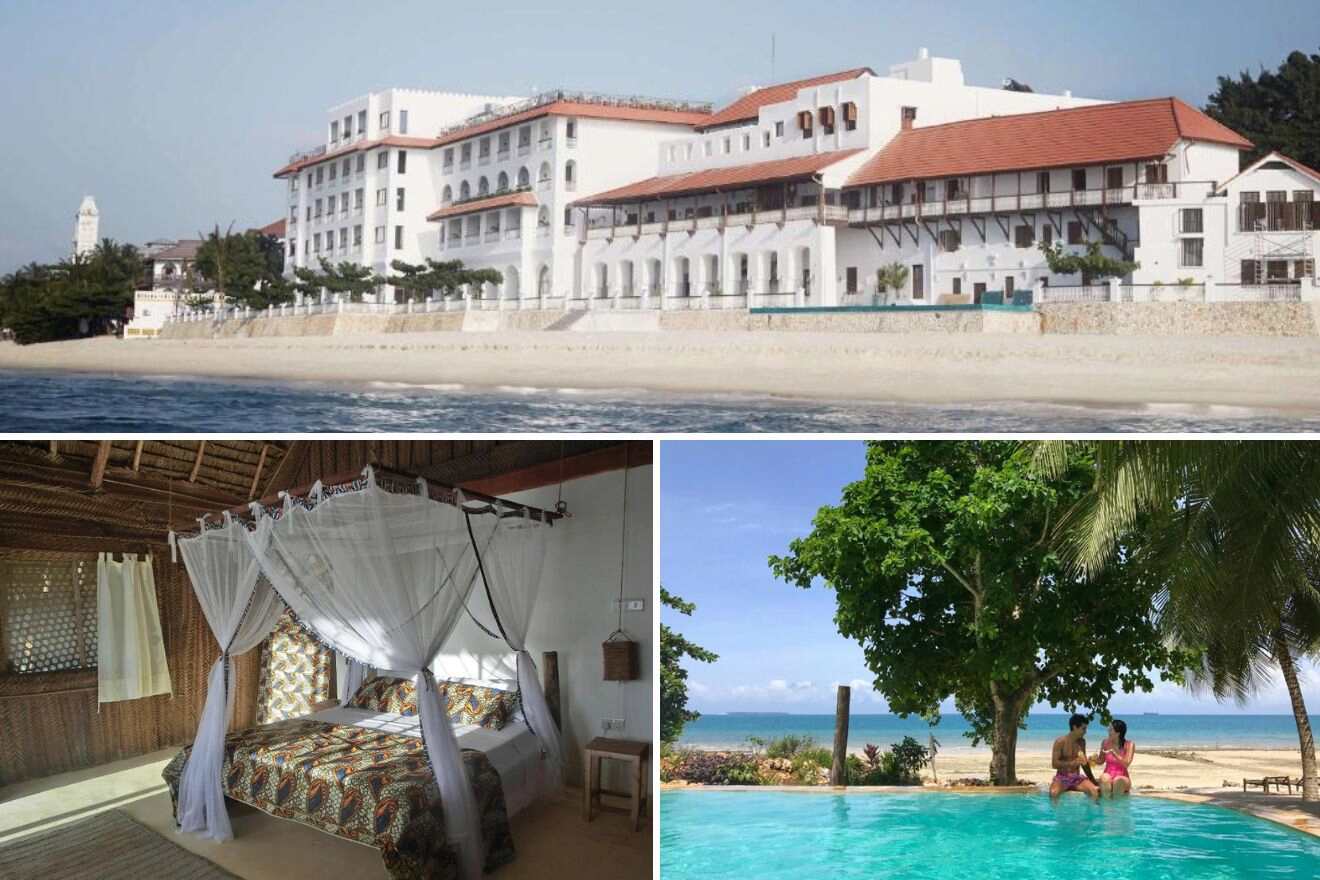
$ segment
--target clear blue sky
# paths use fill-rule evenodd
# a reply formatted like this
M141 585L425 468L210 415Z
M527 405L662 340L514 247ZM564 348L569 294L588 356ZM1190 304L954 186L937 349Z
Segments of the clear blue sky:
M698 606L690 618L662 608L664 622L720 656L714 665L689 663L692 708L709 713L733 711L833 712L835 685L853 685L853 712L886 712L886 702L869 687L873 680L857 643L839 635L834 625L834 593L825 588L797 589L773 578L766 562L771 553L786 553L790 539L810 533L812 518L822 505L838 503L843 485L862 476L865 449L860 442L806 441L666 441L661 448L661 579L667 589ZM1110 707L1118 713L1290 713L1285 689L1278 682L1262 691L1246 709L1193 694L1174 685L1160 683L1151 695L1118 695ZM1320 704L1313 664L1304 665L1306 694L1314 712Z
M103 0L1 0L0 5L0 113L6 121L0 185L0 272L68 253L75 209L86 192L98 197L103 235L138 243L157 237L188 237L213 224L263 225L283 215L282 190L269 176L294 150L319 142L325 108L372 90L395 85L515 95L553 86L725 101L741 86L770 81L770 34L778 34L777 78L786 79L861 65L879 69L914 56L918 47L962 60L969 82L993 85L1010 75L1039 89L1116 99L1174 94L1199 105L1214 88L1216 75L1278 64L1289 50L1320 47L1320 23L1313 0L1267 0L1268 14L1225 0L1077 4L1035 0L923 3L858 0L825 3L667 0L661 3L575 2L450 3L226 2L208 4Z

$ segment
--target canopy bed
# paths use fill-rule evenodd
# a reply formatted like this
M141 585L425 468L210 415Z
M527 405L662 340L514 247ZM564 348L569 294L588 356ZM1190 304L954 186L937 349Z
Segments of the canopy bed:
M561 740L525 642L535 608L547 538L555 521L564 515L445 487L368 466L359 476L202 518L194 535L172 536L221 651L210 673L206 702L195 739L166 769L179 828L219 840L232 838L224 797L378 848L391 876L473 878L514 858L508 815L562 782ZM254 648L273 630L286 607L311 634L350 661L344 702L300 718L226 734L232 709L231 658ZM436 681L431 668L475 594L486 599L497 633L516 656L516 682Z

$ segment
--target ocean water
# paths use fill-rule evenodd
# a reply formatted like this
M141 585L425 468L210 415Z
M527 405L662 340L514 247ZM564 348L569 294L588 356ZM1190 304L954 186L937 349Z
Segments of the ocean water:
M1117 715L1128 724L1128 738L1144 749L1214 749L1219 748L1298 749L1297 731L1292 715ZM812 736L819 744L827 746L833 741L834 716L830 714L703 714L697 721L685 725L679 745L708 749L727 749L746 747L749 735L767 739L792 734ZM933 732L943 750L971 748L971 741L962 734L970 728L964 718L956 713L943 716L939 724L933 729L918 717L904 719L892 714L853 714L849 720L849 749L859 750L868 743L885 748L909 735L924 744ZM1019 737L1019 751L1048 751L1054 739L1067 731L1067 714L1032 713ZM1104 736L1100 720L1093 721L1087 738L1097 743Z
M420 386L381 381L341 384L205 380L182 376L149 376L0 370L0 432L241 432L254 433L361 432L840 433L1019 432L1320 432L1320 417L1227 407L1157 406L1118 408L1005 402L940 405L798 400L763 396L721 395L694 396L626 389L599 391L547 388L477 389L448 385Z
M662 793L660 810L661 874L667 880L755 877L761 880L908 878L915 880L1079 880L1219 880L1263 878L1314 878L1320 875L1320 839L1223 808L1135 797L1096 803L1072 794L1053 804L1045 794L958 795L945 793L832 795L773 792L715 792L669 791Z

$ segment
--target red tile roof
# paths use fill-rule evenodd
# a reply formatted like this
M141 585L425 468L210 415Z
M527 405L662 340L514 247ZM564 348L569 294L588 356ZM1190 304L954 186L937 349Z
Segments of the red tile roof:
M447 206L428 215L427 221L436 221L498 208L517 206L537 207L540 203L534 193L525 190L516 192L498 194Z
M287 223L287 219L283 218L259 229L258 232L263 235L276 238L284 238L286 235Z
M363 141L319 155L307 157L285 165L274 173L273 177L280 178L307 168L348 155L382 146L394 146L410 148L428 148L435 143L435 139L392 135L380 139Z
M716 127L758 120L759 110L764 106L794 99L800 89L854 79L864 74L876 75L870 68L863 67L761 88L747 94L707 118L699 125L698 130L703 131Z
M734 188L744 188L761 184L807 178L836 163L862 152L859 148L812 154L804 156L721 168L708 169L667 176L654 177L578 200L573 204L580 205L616 204L671 197L695 193Z
M457 129L444 134L430 143L430 147L440 147L473 137L547 116L561 116L663 123L693 127L710 118L711 113L651 107L616 105L563 100L549 103L516 113Z
M961 121L902 131L851 176L848 187L908 180L1073 166L1160 158L1181 139L1219 143L1246 149L1252 146L1246 139L1176 98L1161 98Z

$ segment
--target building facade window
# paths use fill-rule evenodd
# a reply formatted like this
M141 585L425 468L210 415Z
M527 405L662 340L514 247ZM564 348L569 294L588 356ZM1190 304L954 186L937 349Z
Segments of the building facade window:
M375 203L377 207L384 207L387 203L387 189L383 188L379 188L376 193L376 199Z
M359 188L354 191L354 209L358 211L362 210L364 206L364 189Z
M404 226L395 226L394 233L394 249L402 249L404 245Z
M406 170L407 151L403 150L397 150L397 174L404 174Z
M376 226L374 233L374 240L376 244L385 244L385 238L386 226Z
M329 164L328 173L329 182L333 183L336 180L338 171L338 164L333 162Z
M359 137L366 135L366 122L367 110L362 110L358 112L357 119L357 130Z
M339 121L334 121L330 123L330 140L332 143L338 141L339 137Z
M1031 248L1034 244L1034 230L1031 225L1023 224L1015 226L1015 236L1014 240L1015 246L1020 249Z
M451 147L444 149L443 158L443 166L446 171L452 168L454 161L454 149Z
M1200 208L1184 208L1180 210L1180 232L1186 234L1202 234L1204 231L1203 218L1203 210Z
M377 154L377 170L386 170L388 167L388 150L383 150Z
M1074 169L1072 172L1072 189L1075 191L1083 191L1087 189L1087 175L1085 169Z
M379 115L378 124L379 130L383 132L388 131L390 127L390 115L389 111L382 111Z
M363 228L360 224L353 227L353 241L354 247L360 247L362 244L362 238Z
M846 280L846 294L856 294L858 291L858 267L850 266L846 268L845 276Z
M565 163L565 188L570 191L576 190L576 164L572 159Z
M855 131L857 127L857 118L858 120L857 106L855 102L845 102L843 106L844 126L846 131Z
M365 173L366 153L359 153L356 159L356 173L361 174Z
M326 213L332 217L334 215L336 208L336 196L332 195L327 198L326 203L327 209Z
M1181 240L1180 247L1180 266L1190 268L1199 268L1203 266L1203 238L1186 238Z
M950 253L958 251L961 243L959 231L955 229L940 230L938 238L940 250L946 253Z
M399 134L407 134L408 130L408 112L405 108L399 111Z
M401 211L405 210L405 189L401 187L396 189L396 210Z
M1084 243L1084 233L1082 224L1077 221L1069 221L1067 227L1067 243L1070 245L1079 245Z

